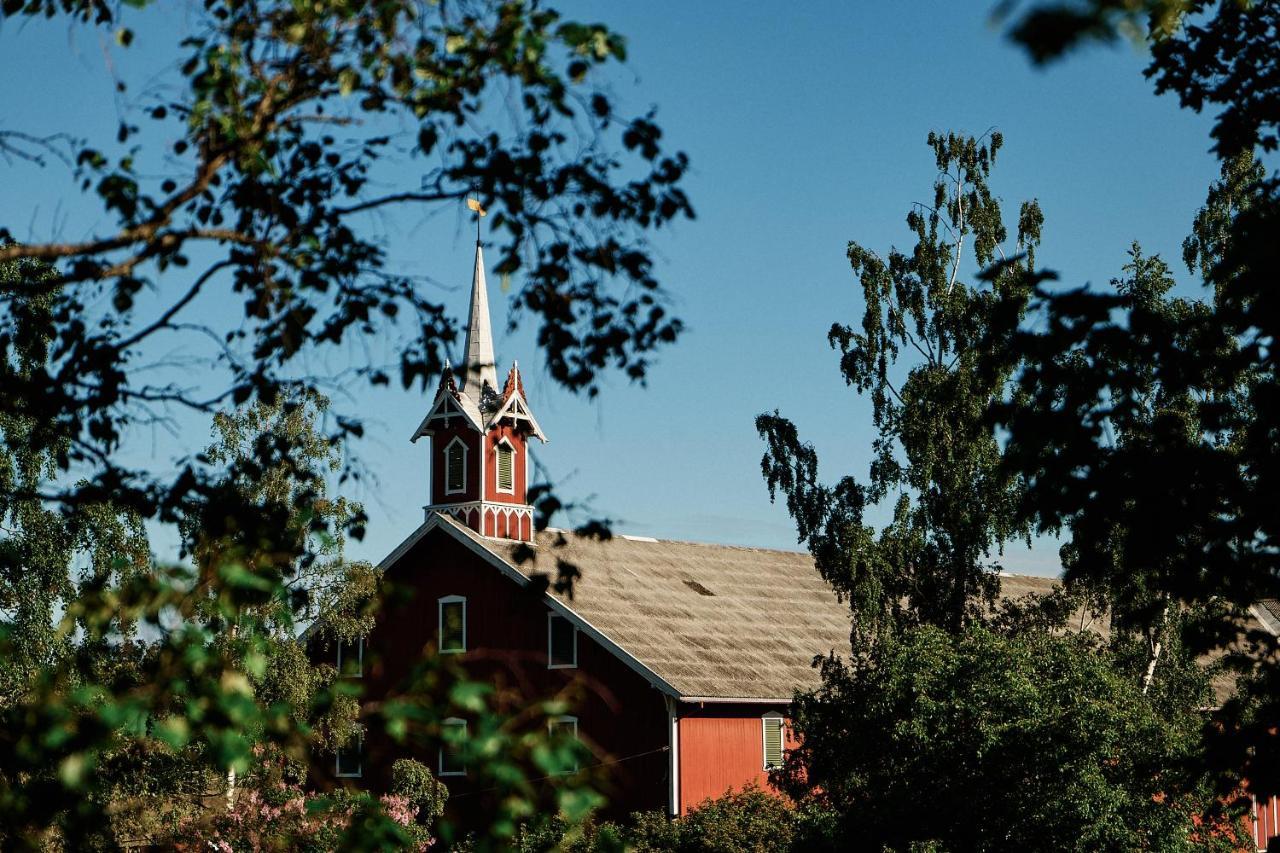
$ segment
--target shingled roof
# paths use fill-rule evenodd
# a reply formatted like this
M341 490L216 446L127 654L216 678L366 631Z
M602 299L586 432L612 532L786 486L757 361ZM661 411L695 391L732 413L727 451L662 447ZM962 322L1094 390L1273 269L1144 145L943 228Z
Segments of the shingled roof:
M581 570L571 595L549 592L555 602L683 699L743 699L787 703L797 689L811 689L820 683L812 658L834 651L843 656L850 654L850 611L815 570L810 553L621 536L601 541L556 531L540 532L532 544L537 560L519 562L521 543L484 537L440 513L418 531L439 525L468 542L510 575L524 581L536 573L554 573L556 560L565 560ZM1052 578L1005 574L1002 581L1005 597L1017 597L1032 592L1048 592L1056 582ZM415 535L383 563L388 565L416 539Z
M537 547L578 567L583 576L574 584L572 599L560 594L559 599L689 698L747 698L789 701L796 689L816 687L819 680L811 659L832 651L849 656L850 613L814 569L811 555L804 553L621 536L601 541L565 535L565 544L553 547L557 533L542 533L536 540ZM517 546L510 542L494 547L514 565ZM516 567L522 573L554 570L543 561Z

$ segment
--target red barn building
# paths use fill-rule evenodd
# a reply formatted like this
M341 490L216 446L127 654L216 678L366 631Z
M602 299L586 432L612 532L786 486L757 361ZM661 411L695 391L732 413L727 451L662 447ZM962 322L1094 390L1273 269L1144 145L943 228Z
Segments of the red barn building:
M470 676L514 684L533 701L577 683L582 688L572 712L552 722L580 738L608 777L606 792L615 813L661 808L680 815L706 799L754 783L767 790L767 771L791 743L785 720L793 692L818 685L815 655L849 654L850 613L816 572L810 554L620 536L603 542L553 530L535 533L528 497L528 441L547 440L531 408L516 364L498 386L481 248L477 243L464 362L455 371L447 367L430 407L411 439L430 439L429 499L423 523L379 564L388 582L407 592L386 605L366 646L338 650L340 671L363 675L368 700L402 682L418 659L428 651L459 655ZM383 786L398 749L371 735L368 742L337 756L336 774ZM444 778L456 800L482 793L442 746L432 755L414 755ZM1258 850L1280 835L1280 804L1270 798L1255 801L1252 828ZM571 594L541 591L533 573L553 573L559 560L580 570ZM1002 579L1006 598L1050 590L1053 580L1012 575ZM1257 624L1280 635L1280 602L1263 602L1252 610ZM1233 687L1216 684L1221 696Z
M464 363L443 375L431 406L412 437L430 439L430 498L423 522L380 564L387 581L408 593L385 606L367 643L370 654L347 648L346 672L358 654L369 700L403 679L417 659L430 650L460 655L469 674L519 685L530 698L548 697L575 680L582 688L572 712L556 722L576 734L608 774L606 790L614 811L663 808L676 815L704 800L751 783L767 786L767 767L780 761L787 744L786 710L795 690L817 684L813 656L849 650L849 613L815 571L809 554L618 536L601 542L558 531L533 533L533 511L527 500L529 440L547 440L532 412L517 365L498 384L489 317L482 251L477 244ZM398 753L371 734L360 755L339 754L336 771L379 786ZM551 573L562 559L581 571L570 595L536 592L532 572ZM443 747L435 756L414 755L442 775L456 799L474 787Z

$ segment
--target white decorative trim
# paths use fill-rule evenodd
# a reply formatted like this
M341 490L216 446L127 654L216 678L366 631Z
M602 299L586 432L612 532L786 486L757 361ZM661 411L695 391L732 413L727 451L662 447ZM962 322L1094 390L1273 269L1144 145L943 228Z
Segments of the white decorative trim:
M762 754L762 768L767 771L781 765L781 760L778 765L771 765L768 760L767 733L770 722L777 721L778 727L780 760L785 756L785 718L779 712L769 711L761 716Z
M358 759L358 769L354 772L343 773L340 769L340 759L342 750L347 747L340 747L335 752L335 776L338 778L361 778L363 767L363 732L356 733L355 744L355 748Z
M495 476L495 492L499 494L508 494L514 496L516 489L516 474L515 470L516 458L516 450L514 446L506 436L495 443L494 450ZM511 489L503 489L500 482L501 468L498 454L504 447L511 455Z
M458 654L467 652L467 601L466 596L450 595L438 598L438 650L440 654ZM454 604L459 602L462 606L462 643L461 648L453 648L447 649L443 647L444 635L443 610L446 604Z
M516 391L505 402L486 422L486 428L490 428L499 423L505 417L511 418L513 425L517 425L520 420L526 421L529 425L529 433L546 443L547 439L520 393Z
M411 444L424 435L430 436L435 433L429 426L431 421L440 419L448 426L452 418L459 417L478 431L483 431L482 424L467 408L462 402L445 389L441 389L438 393L433 405L421 422L411 438ZM453 411L440 411L446 406L451 407Z
M457 436L443 448L444 475L444 495L463 493L467 492L469 448L461 436ZM452 488L450 481L450 452L455 445L460 445L463 451L462 462L462 485L458 488Z
M533 508L526 504L509 504L478 500L465 502L427 505L424 509L427 523L437 514L449 515L464 527L469 527L466 520L467 514L471 511L475 511L480 520L480 530L474 532L489 539L504 539L510 541L522 541L523 521L528 518L531 534L533 530ZM483 533L485 518L491 516L495 517L495 534L497 530L495 513L499 512L507 513L515 520L521 522L515 525L517 535L505 537L494 536L490 537Z
M466 775L466 765L464 760L462 770L444 771L445 750L446 746L442 737L442 742L438 754L438 776L445 777L458 777ZM442 728L445 726L452 726L461 727L463 731L463 739L467 738L467 731L468 725L466 720L455 717L450 717L442 721Z
M668 716L669 754L669 797L668 812L670 817L678 817L681 811L680 798L679 721L676 698L666 694L664 698Z
M578 628L572 621L561 615L553 612L549 612L547 626L547 649L548 669L576 669L578 665L578 645L577 640ZM552 626L555 619L565 619L572 629L572 663L566 664L554 664L552 640L553 636Z
M358 671L354 674L344 674L342 667L342 649L344 641L340 639L337 642L336 660L338 676L345 678L363 678L363 659L364 637L359 637L357 641Z

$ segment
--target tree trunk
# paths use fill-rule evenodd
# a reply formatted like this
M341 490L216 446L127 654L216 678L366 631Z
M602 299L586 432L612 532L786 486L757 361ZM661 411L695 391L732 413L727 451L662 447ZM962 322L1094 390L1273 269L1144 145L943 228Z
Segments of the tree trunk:
M1154 674L1163 646L1161 639L1165 630L1165 625L1169 616L1170 604L1167 601L1155 631L1155 641L1152 646L1150 658L1142 683L1142 694L1147 695L1154 678Z

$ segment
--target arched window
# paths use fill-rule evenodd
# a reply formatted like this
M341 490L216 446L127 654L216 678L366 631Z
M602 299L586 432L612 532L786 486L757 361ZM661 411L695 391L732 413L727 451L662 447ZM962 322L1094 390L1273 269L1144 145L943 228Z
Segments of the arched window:
M465 442L460 438L455 438L446 448L445 452L446 470L446 494L466 491L466 476L467 448Z
M561 766L554 772L563 773L570 773L577 772L579 768L577 749L579 739L578 730L578 718L573 716L558 716L548 719L548 736L552 741L552 748L570 746L573 750L572 755L559 755Z
M448 718L442 721L441 742L438 757L438 776L466 776L465 741L468 735L466 721L459 718Z
M515 455L513 446L504 438L496 447L496 487L498 492L514 493L514 464Z

